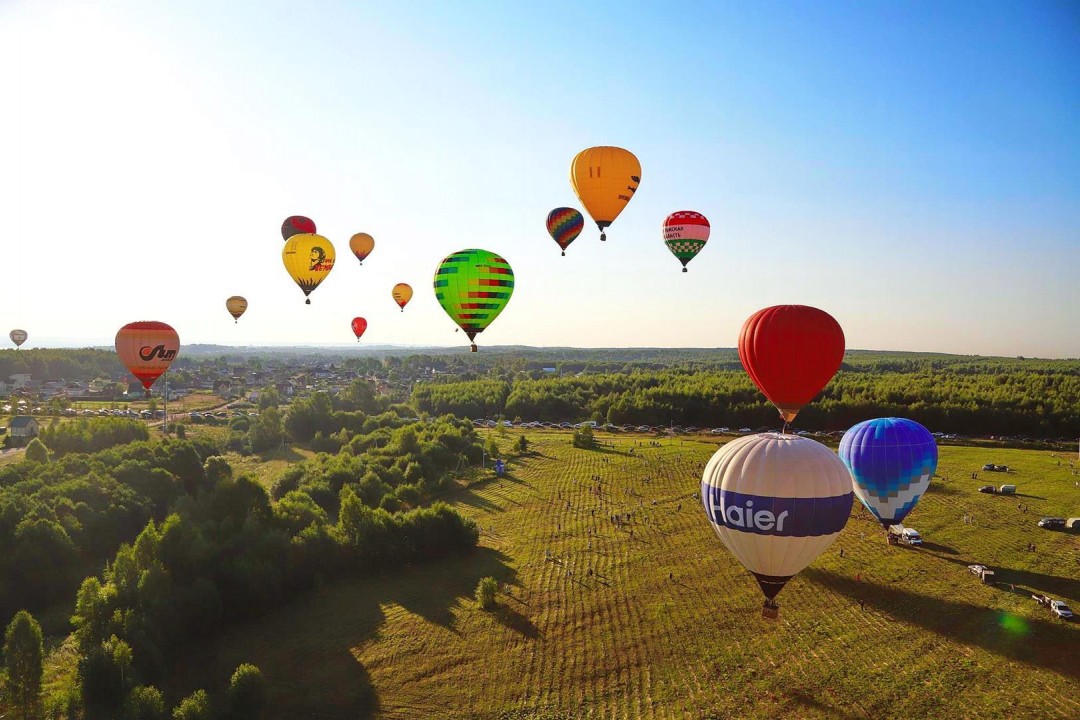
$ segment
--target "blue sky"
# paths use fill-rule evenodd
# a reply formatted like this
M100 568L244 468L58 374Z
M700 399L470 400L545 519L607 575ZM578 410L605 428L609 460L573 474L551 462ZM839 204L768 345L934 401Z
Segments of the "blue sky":
M1075 3L410 3L162 2L42 3L17 0L0 5L0 88L0 189L9 241L1 245L3 321L30 331L30 345L64 341L109 342L118 327L139 318L170 321L187 344L351 343L350 319L359 314L370 321L364 343L463 345L430 292L434 268L449 252L476 246L502 253L516 270L517 287L506 312L478 338L479 345L734 346L743 320L759 308L778 303L814 304L838 318L853 348L1080 358L1080 10ZM580 206L567 179L573 154L591 145L618 145L634 151L643 166L641 187L602 243L589 227L562 258L542 223L553 206ZM338 247L338 265L307 306L281 266L279 224L287 214L308 214ZM660 223L669 212L700 211L712 221L712 238L684 275L661 242ZM374 235L377 249L362 267L347 253L347 238L360 230ZM389 297L395 282L412 283L417 295L403 314ZM247 296L251 309L236 325L223 305L233 293Z

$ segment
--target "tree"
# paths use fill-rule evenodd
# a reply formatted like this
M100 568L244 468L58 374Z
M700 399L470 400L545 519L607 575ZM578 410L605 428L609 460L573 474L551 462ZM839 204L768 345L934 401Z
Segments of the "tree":
M494 577L489 576L481 579L476 589L476 600L481 609L486 610L492 609L496 604L495 599L498 587L498 583Z
M38 623L29 612L24 610L17 613L7 628L3 650L5 667L7 672L7 681L4 694L16 713L15 717L30 720L41 716L41 692L43 649L42 631Z
M38 438L34 438L28 445L25 452L25 458L30 461L41 463L49 463L50 455L48 448Z
M213 720L213 716L210 705L209 697L205 690L198 690L183 700L179 705L175 707L172 714L173 720Z
M516 444L516 448L519 454L524 454L528 452L528 441L524 435L520 435Z
M164 702L161 693L156 687L149 686L137 686L131 690L124 704L124 720L164 720L165 716Z
M242 664L236 669L231 678L228 690L228 717L232 720L258 720L261 716L266 703L266 687L265 682L258 667L250 664Z
M248 432L248 442L253 452L262 452L277 449L281 444L284 435L282 417L280 411L274 406L261 412L257 421L251 427Z
M271 408L275 409L281 404L281 400L279 392L275 386L270 385L260 391L258 401L258 405L261 412Z
M498 445L493 437L489 437L486 449L487 456L492 459L499 458L500 452Z
M591 426L583 424L581 427L573 432L572 441L573 446L578 448L591 449L595 448L595 441Z

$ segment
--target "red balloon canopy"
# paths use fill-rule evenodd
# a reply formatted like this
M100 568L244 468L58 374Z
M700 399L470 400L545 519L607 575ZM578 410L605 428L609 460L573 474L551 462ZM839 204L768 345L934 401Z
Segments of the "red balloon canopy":
M154 321L141 321L127 324L118 331L115 341L115 345L119 358L129 370L143 385L148 392L156 379L165 372L178 353L180 343L177 332L166 323Z
M747 319L742 328L738 344L739 356L743 366L755 384L778 409L785 422L792 422L801 408L813 400L838 371L844 356L845 340L842 328L831 315L814 307L799 305L779 305L760 310Z
M352 320L351 327L358 341L364 333L368 325L366 319L362 317L357 317Z
M304 216L290 216L283 222L281 230L283 239L287 241L294 235L299 234L311 234L316 233L316 225L312 220Z

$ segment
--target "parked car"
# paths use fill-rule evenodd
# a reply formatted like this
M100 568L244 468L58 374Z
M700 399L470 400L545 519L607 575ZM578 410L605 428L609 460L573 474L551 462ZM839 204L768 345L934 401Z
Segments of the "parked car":
M977 492L992 494L996 493L996 487L992 485L986 485L979 488Z
M1008 484L1000 486L998 490L998 494L1015 494L1017 490L1016 485Z
M976 575L986 584L994 583L995 572L983 565L979 564L969 565L968 568L971 573Z
M1054 530L1063 529L1066 527L1066 522L1065 518L1058 518L1046 517L1039 520L1037 524L1041 528Z
M1080 530L1080 518L1068 518L1065 524L1066 528L1074 530Z
M1054 614L1063 619L1071 619L1073 615L1072 611L1064 601L1056 600L1050 600L1050 609Z

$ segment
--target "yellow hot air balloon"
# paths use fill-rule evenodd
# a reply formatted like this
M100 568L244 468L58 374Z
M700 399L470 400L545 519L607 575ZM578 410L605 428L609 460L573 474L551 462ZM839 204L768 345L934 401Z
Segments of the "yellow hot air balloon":
M234 318L234 320L238 322L239 317L243 315L248 306L247 300L241 296L230 296L226 302L226 307L228 311Z
M350 249L361 263L372 251L374 247L374 240L372 236L366 233L357 233L352 236L349 243Z
M640 182L641 168L639 161L631 152L617 147L601 146L586 149L576 155L571 164L570 175L571 184L586 210L601 230L601 240L606 240L605 230L618 216L635 193Z
M335 250L331 242L325 237L311 233L302 233L291 236L286 243L282 253L283 262L286 269L307 297L322 282L333 268L335 260ZM306 304L310 304L310 299L306 299Z
M403 283L396 284L392 290L392 296L403 312L405 305L409 302L413 295L413 291L410 285Z

